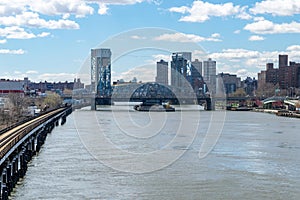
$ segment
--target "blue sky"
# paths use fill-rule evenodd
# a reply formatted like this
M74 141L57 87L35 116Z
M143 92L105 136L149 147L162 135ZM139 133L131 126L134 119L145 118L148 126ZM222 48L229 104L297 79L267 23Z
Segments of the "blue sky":
M70 81L79 76L88 83L89 57L90 49L98 47L112 48L113 58L113 79L130 79L136 76L138 80L153 81L155 76L155 62L161 58L168 59L171 52L184 50L193 52L193 58L206 59L210 57L217 61L217 72L224 72L235 73L242 77L251 76L256 76L259 71L265 68L265 62L273 62L277 65L278 54L288 54L290 61L300 62L300 0L274 0L252 1L236 0L232 1L218 0L196 1L188 0L49 0L1 0L0 5L0 78L21 79L26 76L35 81Z

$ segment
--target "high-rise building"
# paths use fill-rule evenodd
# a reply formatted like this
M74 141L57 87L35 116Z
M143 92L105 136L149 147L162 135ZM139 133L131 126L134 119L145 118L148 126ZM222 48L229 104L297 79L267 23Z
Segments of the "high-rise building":
M263 88L265 86L266 82L266 71L260 71L262 72L258 73L258 88Z
M171 85L176 87L181 88L183 87L186 79L188 75L188 69L190 69L191 65L191 57L192 53L190 52L177 52L179 53L174 53L172 54L171 69Z
M92 92L96 93L98 95L106 97L111 95L111 53L110 49L91 49L91 86Z
M202 75L202 61L201 63L198 59L194 59L196 60L192 62L192 68L193 66L192 70L196 70L198 72ZM193 71L190 73L194 74Z
M261 71L258 75L258 87L261 88L266 84L268 83L272 83L274 85L279 84L279 88L282 89L288 89L300 87L300 63L293 62L289 62L289 65L288 62L288 55L279 55L278 64L279 68L274 68L274 64L272 63L267 63L266 65L266 69L265 71Z
M265 80L266 83L271 83L275 85L279 82L279 70L278 68L274 68L274 64L272 63L267 63L266 65Z
M216 61L213 61L210 57L207 61L203 61L203 76L204 80L208 85L208 89L210 90L211 94L215 94L216 92Z
M279 68L282 67L288 66L288 55L279 55Z
M156 82L164 85L168 85L168 62L167 62L163 60L159 60L161 61L157 62L157 74L155 82L156 80Z
M225 90L226 94L234 93L241 85L241 79L236 76L238 75L235 75L227 73L219 73L217 76L218 80L224 81L222 82L224 83L220 86L223 86Z

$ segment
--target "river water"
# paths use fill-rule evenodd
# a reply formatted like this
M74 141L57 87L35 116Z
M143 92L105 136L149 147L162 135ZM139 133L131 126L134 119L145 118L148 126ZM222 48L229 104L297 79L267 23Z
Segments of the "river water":
M97 111L77 110L68 117L65 125L56 127L48 137L38 156L34 157L30 164L25 178L21 180L12 195L12 199L133 199L280 199L300 199L300 123L299 119L285 118L270 114L250 112L232 112L220 113L221 111L210 112L185 110L173 113L154 113L132 112L118 109L120 111ZM207 151L207 156L199 156L199 150L204 147ZM211 129L214 125L220 128ZM211 152L209 147L214 147Z

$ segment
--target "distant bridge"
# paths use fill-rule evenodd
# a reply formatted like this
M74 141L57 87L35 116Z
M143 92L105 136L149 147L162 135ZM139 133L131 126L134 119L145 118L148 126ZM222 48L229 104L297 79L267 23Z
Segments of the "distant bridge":
M281 104L289 106L289 108L293 110L294 109L295 109L298 103L300 103L299 99L292 98L283 96L273 96L268 98L263 101L264 107L271 108L272 106L272 104L277 103L281 103Z
M211 111L211 97L202 95L197 95L192 89L188 88L177 88L156 83L151 83L139 84L129 84L117 86L116 85L113 89L112 95L108 97L100 96L96 96L94 102L92 102L92 109L96 110L96 105L110 105L114 102L143 102L147 100L158 100L162 102L170 102L173 104L201 104L205 103L206 109Z

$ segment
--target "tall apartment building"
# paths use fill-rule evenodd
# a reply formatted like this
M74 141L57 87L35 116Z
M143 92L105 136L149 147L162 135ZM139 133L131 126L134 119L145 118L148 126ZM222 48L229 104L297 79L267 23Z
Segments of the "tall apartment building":
M265 71L261 71L258 75L258 87L262 86L266 83L273 83L274 85L278 83L279 83L280 90L281 89L300 88L300 63L293 62L289 62L289 65L288 62L288 55L279 55L278 66L280 67L275 69L273 63L267 63L266 65L266 69Z
M157 62L157 71L156 80L155 80L156 82L164 85L168 85L168 62L167 62L163 60L159 60L161 61Z
M262 71L258 73L258 88L262 88L266 83L266 71Z
M190 72L193 74L197 74L195 73L198 72L202 75L202 62L197 59L194 60L196 61L192 61L192 70L194 70L197 72L192 72L194 71Z
M300 63L292 62L290 62L288 66L287 62L288 64L288 55L279 55L279 84L281 89L288 89L292 87L300 87Z
M279 62L278 60L279 64L279 68L282 67L288 66L288 55L279 55Z
M210 89L211 94L215 94L216 92L216 61L213 61L210 57L207 61L203 61L203 76L204 80L207 84L208 86L209 91Z
M266 83L273 83L275 86L279 81L279 70L278 68L274 68L274 64L272 63L267 63L266 66L266 78L265 76L266 80L265 78Z

